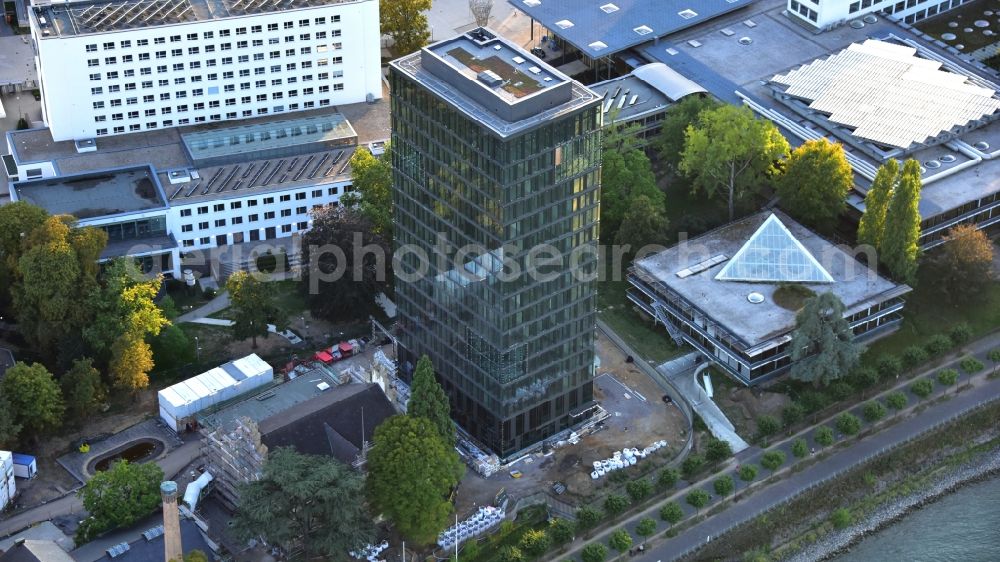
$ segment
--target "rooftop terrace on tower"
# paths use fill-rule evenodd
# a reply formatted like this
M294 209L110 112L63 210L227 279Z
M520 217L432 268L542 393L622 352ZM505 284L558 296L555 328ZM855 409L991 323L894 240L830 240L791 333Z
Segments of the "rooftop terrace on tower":
M375 0L71 0L63 2L48 2L35 0L32 6L31 15L41 31L41 38L92 34L165 25L171 25L275 12L279 12L333 5L369 2Z
M502 137L513 135L557 117L599 102L600 97L589 89L556 70L525 50L484 28L477 28L462 35L436 43L390 63L393 67L460 110L470 118L488 127Z

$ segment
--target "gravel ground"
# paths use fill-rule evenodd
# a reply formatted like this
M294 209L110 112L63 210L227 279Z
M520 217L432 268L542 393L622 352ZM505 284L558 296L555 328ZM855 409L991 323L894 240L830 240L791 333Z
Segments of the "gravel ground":
M1000 473L1000 448L981 456L943 476L928 489L894 501L882 506L862 521L849 528L831 533L786 560L789 562L810 562L830 559L870 534L890 525L906 516L911 511L920 508L969 483Z

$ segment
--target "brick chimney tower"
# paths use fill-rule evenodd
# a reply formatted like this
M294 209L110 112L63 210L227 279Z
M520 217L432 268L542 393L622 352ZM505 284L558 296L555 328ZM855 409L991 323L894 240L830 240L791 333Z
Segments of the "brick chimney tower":
M177 494L178 488L176 483L172 481L163 481L160 486L162 501L164 536L165 558L166 562L183 562L183 556L177 500Z

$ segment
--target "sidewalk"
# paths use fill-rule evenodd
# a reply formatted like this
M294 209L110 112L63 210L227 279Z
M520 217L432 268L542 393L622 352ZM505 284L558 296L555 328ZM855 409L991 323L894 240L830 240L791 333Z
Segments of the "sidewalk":
M1000 334L994 334L968 345L949 361L920 373L864 401L879 399L892 392L902 391L908 396L908 407L894 416L901 421L840 449L834 449L837 443L855 439L836 434L835 444L825 450L834 451L819 463L768 484L753 483L757 490L718 513L650 549L638 560L658 562L677 559L691 552L709 540L828 479L832 478L875 456L898 446L948 420L1000 398L1000 379L988 380L990 362L984 358L988 351L1000 346ZM596 533L588 539L576 539L560 559L576 559L583 546L592 542L606 542L612 532L625 527L636 538L635 527L639 520L648 517L657 521L658 536L662 538L665 523L659 519L659 508L671 501L679 502L688 517L695 512L683 499L694 488L703 489L713 497L706 510L718 503L712 484L721 475L733 476L737 494L749 486L736 475L735 461L730 461L725 469L694 483L682 482L674 493ZM966 356L976 356L988 367L971 377L963 375L954 387L943 387L935 382L934 392L925 400L918 399L908 389L913 382L946 368L958 368L959 361ZM762 451L757 450L738 461L743 464L760 464L760 458L766 451L781 450L786 453L786 461L774 474L785 475L800 461L791 454L792 442L803 437L817 451L825 449L813 439L814 429L825 425L835 429L833 422L842 412L837 413ZM952 399L929 406L918 415L910 416L914 409L945 394L953 394ZM861 418L863 404L859 404L847 410ZM975 387L958 393L957 388L971 381ZM757 481L765 480L769 476L762 466ZM863 421L861 432L868 430L873 424Z
M204 318L228 308L230 304L228 292L223 291L207 303L198 308L180 315L172 321L176 324L193 321Z
M697 351L691 354L665 363L655 368L658 372L662 373L687 400L693 409L701 418L714 436L729 443L734 454L739 453L749 448L749 444L736 433L734 426L722 411L708 395L706 391L696 380L702 370L712 364L708 363L696 364L693 359L688 359L690 355L701 356Z

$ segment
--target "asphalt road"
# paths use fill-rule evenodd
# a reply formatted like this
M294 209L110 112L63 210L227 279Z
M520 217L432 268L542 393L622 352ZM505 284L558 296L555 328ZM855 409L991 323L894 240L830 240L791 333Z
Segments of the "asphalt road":
M911 417L833 454L819 463L799 472L789 475L767 488L750 496L720 513L688 529L672 539L653 548L637 561L666 562L707 541L735 524L751 519L760 513L795 496L821 481L828 479L882 451L900 445L915 435L922 434L944 420L996 398L1000 391L1000 380L993 380L966 391L949 400L931 407L915 417Z
M832 453L820 462L799 472L788 473L797 460L791 453L792 443L797 438L805 438L810 448L823 449L813 439L814 430L821 425L835 428L832 417L779 443L767 450L780 449L786 453L786 461L777 471L786 473L781 479L728 506L725 510L663 542L658 541L636 560L652 562L664 562L678 558L738 523L751 519L769 508L784 502L819 482L825 480L862 461L877 452L895 447L947 419L1000 396L1000 379L991 381L986 378L992 363L984 357L986 353L1000 344L1000 334L967 345L961 357L972 355L977 357L988 367L974 376L975 386L959 393L948 400L928 407L917 415L904 418L892 425ZM713 497L705 509L709 509L719 501L713 489L712 481L724 474L732 476L738 492L747 487L738 477L736 467L741 464L756 464L760 468L757 481L767 477L769 472L759 465L763 449L754 446L737 455L723 471L695 483L680 481L673 496L657 500L644 509L602 529L586 540L579 537L562 557L577 560L581 548L591 542L601 541L605 543L614 530L624 528L630 532L636 545L640 540L634 529L639 520L648 517L657 521L657 531L664 531L665 525L658 516L659 509L669 501L677 501L688 517L696 511L684 502L684 496L694 489L693 484L709 493ZM943 368L956 367L960 357L932 368L909 380L902 380L898 386L868 399L883 398L889 391L900 390L908 396L908 409L921 401L909 391L910 384L921 377L932 376ZM947 393L955 393L955 387L968 383L969 376L962 374L954 387L944 387L935 382L934 391L927 401ZM862 433L870 426L861 415L862 404L849 410L862 420ZM835 443L854 438L842 436L834 430Z

